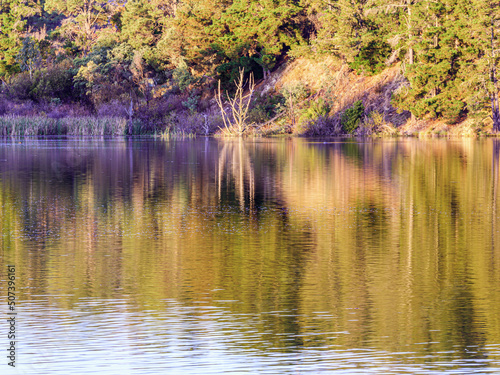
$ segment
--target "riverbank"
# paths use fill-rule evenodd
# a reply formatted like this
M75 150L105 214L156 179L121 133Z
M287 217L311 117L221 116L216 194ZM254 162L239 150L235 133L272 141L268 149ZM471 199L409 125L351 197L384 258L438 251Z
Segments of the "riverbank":
M490 118L464 117L454 124L450 124L430 118L416 119L407 111L401 111L394 106L392 98L407 88L408 84L402 73L400 63L392 66L375 75L369 76L360 75L334 57L320 60L299 58L283 64L265 79L261 80L250 90L246 80L243 85L243 91L250 103L244 117L243 125L237 131L231 128L234 123L233 119L238 116L228 103L232 92L222 92L222 108L217 102L213 85L201 90L195 86L183 93L177 93L163 86L156 87L147 103L139 100L131 105L117 101L91 109L79 104L68 105L54 101L49 103L17 102L3 96L0 108L0 136L42 136L49 135L94 136L149 135L167 137L175 135L189 136L204 135L225 136L229 135L258 136L292 135L321 137L350 135L355 136L475 136L492 134L492 122ZM222 110L228 121L224 122Z
M30 136L152 136L161 138L205 136L209 135L218 137L227 135L222 128L208 135L201 127L197 129L192 127L191 131L180 130L160 124L155 128L134 120L131 128L127 119L119 117L101 117L93 116L69 117L57 119L40 116L21 116L5 115L0 117L0 136L12 136L17 137ZM398 128L386 123L364 129L364 131L353 135L346 134L340 131L335 134L325 134L316 136L359 136L380 137L427 137L440 136L457 137L496 136L487 128L477 128L473 121L465 121L458 125L452 126L436 122L435 123L422 121L404 125ZM249 127L244 135L249 137L272 136L305 136L293 133L293 129L285 124L273 123L260 128L256 126ZM314 133L306 136L315 136Z

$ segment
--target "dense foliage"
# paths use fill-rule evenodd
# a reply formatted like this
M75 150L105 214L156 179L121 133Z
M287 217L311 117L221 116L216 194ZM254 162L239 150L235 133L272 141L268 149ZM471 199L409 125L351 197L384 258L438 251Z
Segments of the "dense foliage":
M484 0L284 0L43 0L5 0L0 3L0 77L10 92L19 99L29 98L35 102L54 101L86 103L95 110L109 103L147 103L171 93L188 95L192 108L199 104L203 92L212 92L218 79L228 89L242 68L248 78L250 72L258 80L264 78L287 59L299 56L310 57L333 55L341 59L359 74L372 75L399 62L407 81L406 86L394 93L392 103L401 110L408 110L417 118L442 119L452 124L467 116L497 115L499 128L497 73L500 5L498 1Z

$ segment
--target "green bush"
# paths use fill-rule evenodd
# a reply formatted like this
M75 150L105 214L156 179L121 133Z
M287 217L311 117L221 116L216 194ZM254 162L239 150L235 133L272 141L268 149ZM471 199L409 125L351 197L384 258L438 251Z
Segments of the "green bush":
M33 81L30 77L29 72L22 72L22 73L15 75L11 80L8 87L9 96L14 99L25 100L31 99L30 95L33 85Z
M194 83L196 83L196 78L192 76L187 67L179 67L174 70L172 74L173 79L175 83L179 88L181 92L185 91L188 86Z
M316 101L311 101L309 106L303 111L299 119L299 122L307 122L314 121L321 117L327 117L330 110L330 106L324 99L320 98Z
M188 109L191 114L194 114L198 106L200 96L195 94L194 90L189 96L186 101L183 101L182 104L184 107Z
M377 40L373 40L366 44L368 45L363 46L357 56L355 56L354 61L348 65L358 73L371 74L377 74L385 68L385 62L391 54L391 48L389 44L383 41Z
M281 95L285 98L285 106L287 110L288 121L293 124L295 124L299 113L300 105L310 94L310 92L304 83L297 81L291 81L286 84L282 87L280 91Z
M33 85L30 95L33 100L38 101L49 101L53 98L58 98L63 100L72 98L73 76L69 69L57 66L49 69L43 69L35 74Z
M362 101L356 101L351 108L346 109L344 113L342 114L341 119L341 123L343 128L346 133L352 134L358 127L361 121L362 117L364 113L364 106Z
M264 123L270 119L268 115L268 113L265 108L262 104L258 104L253 108L249 111L248 120L249 123L261 124Z
M285 100L284 96L280 94L272 95L257 96L253 105L253 108L250 110L248 119L250 123L260 124L265 122L277 115L280 111L284 109Z
M281 95L285 98L287 102L291 99L295 102L298 102L306 99L310 94L310 93L306 86L302 82L298 81L293 81L286 84L282 87L280 91Z
M443 116L446 120L447 124L455 124L460 118L464 111L465 105L462 101L458 100L449 100L446 106L443 106L443 110L442 114Z
M235 87L234 83L238 78L240 69L243 69L245 73L245 82L253 72L254 80L260 80L263 76L263 72L262 68L256 60L255 58L243 56L239 58L222 64L217 67L216 70L218 76L218 80L220 80L222 88L230 93L234 93Z
M55 98L51 98L50 103L57 106L61 104L61 99L57 97L53 97Z
M49 102L54 98L58 98L63 101L66 99L72 99L73 83L73 76L70 70L59 66L53 67L54 68L38 70L31 79L27 72L20 73L13 78L9 85L9 92L12 98L23 100L32 100L36 102L40 102L44 101Z

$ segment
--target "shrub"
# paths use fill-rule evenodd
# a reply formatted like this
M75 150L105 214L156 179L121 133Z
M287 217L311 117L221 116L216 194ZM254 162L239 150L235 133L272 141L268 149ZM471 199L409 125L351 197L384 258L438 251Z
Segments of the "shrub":
M31 90L33 86L33 82L32 80L27 72L24 72L13 76L8 86L8 91L9 95L12 99L25 100L31 99L30 94Z
M362 117L364 113L364 106L362 101L356 101L351 108L346 109L344 113L342 114L341 119L341 123L343 128L346 133L352 134L358 127L360 123Z
M43 101L50 101L54 98L59 98L60 100L69 99L72 97L73 76L69 70L58 66L56 67L39 71L35 74L32 90L30 94L32 99L38 102Z
M121 102L117 100L111 100L113 101L100 105L97 109L97 115L100 117L120 117L124 118L128 117L127 108L128 108L126 103Z
M20 103L16 104L11 103L11 104L8 109L8 114L10 115L21 116L26 116L33 115L38 113L38 109L31 100L27 100Z
M368 45L363 46L357 56L355 57L353 62L349 64L352 69L359 73L370 74L377 74L385 68L385 62L391 53L391 48L389 44L383 41L377 40L373 40L366 44Z
M192 76L188 69L184 66L185 67L180 67L175 69L172 74L172 77L175 83L179 88L181 92L185 91L189 85L193 84L197 82L196 78Z
M323 128L327 128L329 123L328 115L330 109L329 105L324 99L320 98L316 101L310 101L306 107L302 111L299 118L298 123L293 131L297 134L310 135L316 135L316 128L320 129L321 128L320 132L322 132Z
M1 98L0 99L0 115L3 115L7 113L9 106L8 102L5 99Z
M151 101L148 106L142 106L137 109L134 115L143 122L155 124L165 123L171 116L171 114L185 111L185 107L181 104L183 103L182 96L178 95L170 95L164 98L158 98Z
M188 109L191 114L194 114L197 108L199 102L200 96L196 95L196 94L194 91L190 93L190 94L186 101L183 101L182 104L184 107Z
M244 75L245 81L249 79L250 75L253 75L254 79L257 80L263 78L263 70L261 65L257 62L255 58L243 56L239 58L220 65L215 69L218 75L218 80L220 80L222 88L230 93L234 93L235 89L234 84L239 78L240 70L244 70Z
M259 124L264 123L269 120L269 118L268 113L263 105L259 104L260 105L257 105L249 111L248 120L248 121L251 125L252 123Z
M303 128L301 134L305 136L334 136L342 134L342 128L337 118L333 118L325 116L320 116L313 120L308 122Z
M296 119L298 114L299 104L303 101L308 97L310 93L306 86L301 82L293 81L286 84L281 88L280 92L285 99L285 107L287 110L287 114L288 120L294 127L296 124Z
M12 79L8 88L9 94L13 99L24 100L32 100L36 102L49 102L56 98L60 100L71 99L72 95L73 81L73 76L70 70L57 66L49 69L43 69L35 73L32 78L25 72L18 74Z
M298 81L292 81L285 85L281 88L280 93L285 99L288 102L291 98L295 102L304 100L308 97L310 93L306 86L302 82Z
M254 123L258 124L266 122L272 118L285 108L285 97L279 93L275 95L270 95L260 96L256 98L253 108L250 110L248 120L250 123Z
M459 119L461 115L463 115L465 105L462 101L458 100L448 100L445 107L444 105L443 107L443 111L442 115L446 120L447 124L455 124Z
M316 101L311 101L309 105L302 113L299 118L299 122L306 122L313 121L321 117L327 117L329 113L330 107L328 103L324 99L320 98Z

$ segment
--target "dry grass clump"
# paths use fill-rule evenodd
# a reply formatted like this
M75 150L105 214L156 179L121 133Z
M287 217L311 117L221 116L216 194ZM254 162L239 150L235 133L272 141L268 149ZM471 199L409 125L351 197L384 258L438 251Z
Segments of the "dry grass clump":
M219 113L215 111L207 111L203 113L190 113L185 111L180 113L172 112L157 122L146 121L136 118L130 121L124 117L106 116L88 116L66 117L61 118L44 116L24 116L6 115L0 116L0 136L112 136L135 135L159 135L166 134L170 137L176 134L182 135L193 134L208 135L213 133L222 126L222 120Z
M21 116L5 115L0 117L0 135L5 136L28 136L51 135L90 136L117 135L122 135L126 134L127 124L125 118L111 117L92 117L88 116L84 117L62 118L59 119L40 116Z

